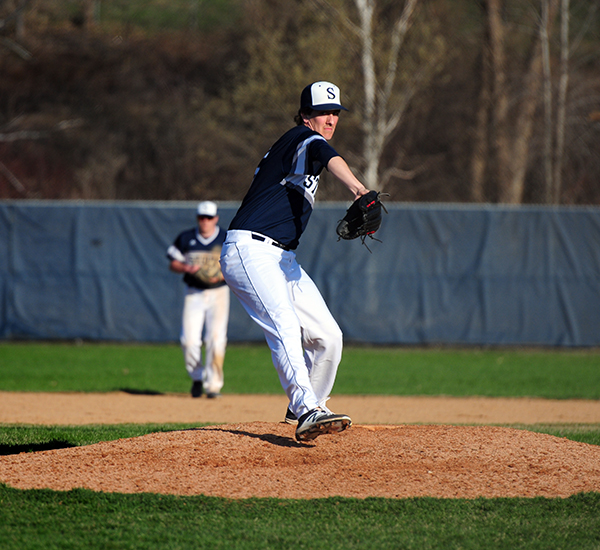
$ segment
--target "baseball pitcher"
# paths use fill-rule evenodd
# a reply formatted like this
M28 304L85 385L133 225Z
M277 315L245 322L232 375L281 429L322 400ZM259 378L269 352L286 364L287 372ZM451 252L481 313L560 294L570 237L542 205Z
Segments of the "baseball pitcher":
M305 87L301 94L299 111L295 118L296 125L277 140L259 163L248 191L228 230L221 256L221 264L226 281L252 319L263 329L280 381L290 401L284 421L297 424L295 436L300 441L309 441L323 434L337 434L351 426L349 415L334 413L326 407L342 355L343 335L316 285L296 260L295 250L311 216L321 172L325 168L344 185L357 201L370 192L355 176L343 159L328 142L333 137L342 109L339 87L327 81L319 81ZM362 232L349 218L338 233L342 239L374 234L378 226L371 224ZM371 210L376 202L374 197L365 200L364 209Z

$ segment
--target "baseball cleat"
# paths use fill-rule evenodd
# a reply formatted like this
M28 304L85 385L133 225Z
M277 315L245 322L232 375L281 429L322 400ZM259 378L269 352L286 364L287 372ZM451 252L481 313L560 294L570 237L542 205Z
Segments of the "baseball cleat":
M299 418L295 436L298 441L307 441L312 440L321 435L339 433L350 427L352 423L349 416L341 414L334 414L326 412L320 408L316 408L303 415Z
M298 423L298 420L295 414L288 408L285 415L284 422L288 424L292 424L294 425Z
M221 394L217 392L209 392L205 395L210 399L213 399L221 397Z
M191 395L193 398L197 398L202 396L203 392L203 382L201 381L194 381L192 385L191 391Z

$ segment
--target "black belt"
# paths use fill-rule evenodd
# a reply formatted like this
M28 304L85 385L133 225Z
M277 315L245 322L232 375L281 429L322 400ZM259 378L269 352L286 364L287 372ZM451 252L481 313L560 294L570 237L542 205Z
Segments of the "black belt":
M271 244L276 247L277 247L286 251L290 251L291 249L287 246L272 239L256 233L252 233L252 239L257 240L263 242L267 242Z

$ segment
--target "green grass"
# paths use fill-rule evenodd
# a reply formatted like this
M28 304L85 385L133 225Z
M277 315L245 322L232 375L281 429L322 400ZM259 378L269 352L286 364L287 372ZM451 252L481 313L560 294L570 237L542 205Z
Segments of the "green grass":
M473 396L567 398L600 399L600 352L596 350L586 351L541 350L424 349L372 348L354 348L346 351L336 385L336 391L343 394L363 393L368 394Z
M0 455L9 455L24 452L34 452L93 444L103 441L111 441L123 438L130 438L142 436L150 433L163 432L193 428L205 425L197 423L193 424L175 423L171 424L131 424L109 425L61 426L22 425L0 424Z
M427 395L521 397L600 399L600 350L552 350L416 349L373 347L346 347L333 393L340 394ZM160 345L92 344L22 342L18 343L0 343L0 391L129 391L155 393L184 393L189 391L190 382L183 365L182 351L176 344ZM266 344L229 345L226 356L224 393L278 393L282 391Z
M182 352L178 345L107 344L33 343L0 343L0 391L93 391L102 392L119 390L154 393L184 393L190 390L190 380L185 370ZM266 345L256 346L228 346L225 369L226 383L225 392L236 393L278 393L282 391Z
M98 493L79 489L66 492L43 490L18 491L0 484L0 538L4 550L45 549L182 549L186 548L235 549L390 549L544 549L555 548L580 550L598 548L600 544L600 494L577 495L567 499L500 499L450 500L426 498L397 500L332 498L317 500L299 500L251 499L238 501L204 496L190 497L145 494L125 495Z
M562 438L566 438L570 440L595 445L600 445L600 424L537 424L533 425L510 425L511 428L522 429L535 432L547 434Z

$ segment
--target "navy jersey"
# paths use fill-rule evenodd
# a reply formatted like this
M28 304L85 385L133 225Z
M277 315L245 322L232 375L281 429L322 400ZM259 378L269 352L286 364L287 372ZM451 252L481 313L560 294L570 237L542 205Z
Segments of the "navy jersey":
M226 236L226 232L218 226L217 227L214 235L208 238L203 238L199 233L197 228L187 230L179 234L167 251L167 257L171 260L176 260L197 266L209 263L219 262L222 246ZM188 286L201 289L215 288L227 284L223 281L215 283L205 283L185 272L183 280Z
M229 226L230 230L248 230L263 234L293 249L297 248L300 237L305 229L313 209L320 173L332 158L339 155L327 142L324 137L304 125L300 125L286 132L271 148L257 167L252 183L238 211Z

